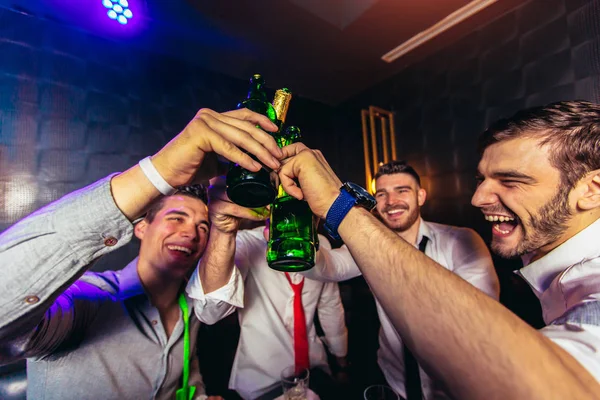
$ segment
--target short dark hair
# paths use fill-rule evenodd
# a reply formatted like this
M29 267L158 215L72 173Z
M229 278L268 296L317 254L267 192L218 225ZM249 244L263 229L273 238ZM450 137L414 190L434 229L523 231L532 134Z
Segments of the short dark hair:
M562 188L570 190L589 172L600 168L600 105L585 101L564 101L518 111L513 117L500 120L491 125L479 138L479 153L481 157L486 148L496 143L517 138L532 138L541 139L540 146L550 145L550 163L560 171Z
M379 166L378 170L375 176L375 180L384 175L388 175L400 173L405 173L411 175L416 181L419 186L421 186L420 176L419 175L412 166L409 165L406 161L400 160L395 160Z
M164 204L164 201L169 197L178 195L182 195L198 199L207 204L208 204L207 190L205 186L201 184L195 184L191 185L186 185L178 186L176 192L170 195L164 195L159 197L152 202L149 207L145 216L145 218L148 222L152 222L159 210L161 210Z

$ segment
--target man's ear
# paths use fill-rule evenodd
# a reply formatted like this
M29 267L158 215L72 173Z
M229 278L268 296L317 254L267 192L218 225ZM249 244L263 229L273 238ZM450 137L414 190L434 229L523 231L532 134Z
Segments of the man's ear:
M417 193L418 197L418 204L419 206L423 206L425 202L427 197L427 193L425 189L421 188L419 188Z
M574 190L576 194L577 208L586 211L600 208L600 170L594 170L587 174L576 186Z
M136 237L140 240L142 240L144 236L148 223L146 219L144 218L134 226L134 233Z

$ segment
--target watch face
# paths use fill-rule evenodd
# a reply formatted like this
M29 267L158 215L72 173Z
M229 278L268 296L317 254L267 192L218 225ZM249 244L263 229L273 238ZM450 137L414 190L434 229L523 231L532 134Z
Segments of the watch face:
M376 202L375 198L362 187L354 183L350 182L344 183L344 188L351 194L356 198L356 204L370 211L376 206Z

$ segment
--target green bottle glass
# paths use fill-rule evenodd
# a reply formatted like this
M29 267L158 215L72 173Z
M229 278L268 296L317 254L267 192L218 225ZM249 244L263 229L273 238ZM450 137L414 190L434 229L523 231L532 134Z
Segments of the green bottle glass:
M269 237L266 254L268 265L273 269L286 272L298 272L307 270L313 267L315 262L315 254L318 247L318 236L312 211L306 201L299 200L289 195L279 186L278 195L271 206L269 228ZM274 136L280 148L300 140L301 136L299 128L293 126L283 129L291 94L288 89L281 89L276 92L273 104L278 116L277 124L280 128Z
M231 163L226 178L227 194L231 201L239 205L250 208L254 208L263 207L272 203L277 195L278 178L276 173L264 166L259 171L255 172L247 170L235 163ZM252 111L259 113L268 117L272 122L276 123L277 117L275 110L270 102L267 101L266 94L264 88L265 82L260 74L254 74L250 80L250 84L247 98L238 104L236 108L247 108Z

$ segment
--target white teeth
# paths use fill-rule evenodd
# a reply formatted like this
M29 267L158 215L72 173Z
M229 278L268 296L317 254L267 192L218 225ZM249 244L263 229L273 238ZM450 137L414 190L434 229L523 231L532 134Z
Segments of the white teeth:
M484 215L484 217L487 221L492 222L503 222L514 221L514 218L506 216L490 215Z
M188 248L181 246L173 245L169 245L168 248L170 250L175 250L182 251L188 254L191 254L192 252L192 250Z
M494 225L493 228L494 229L499 232L503 234L507 234L511 232L510 230L508 231L501 230L499 227L499 225Z
M397 213L405 211L402 209L397 209L395 210L391 210L387 212L388 214L392 215Z

